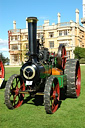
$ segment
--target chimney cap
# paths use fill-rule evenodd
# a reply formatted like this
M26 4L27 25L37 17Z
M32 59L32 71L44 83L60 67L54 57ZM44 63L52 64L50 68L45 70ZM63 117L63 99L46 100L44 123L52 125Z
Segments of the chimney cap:
M38 21L37 17L28 17L27 16L26 21L31 22L37 22Z
M76 9L76 13L79 13L79 9Z
M16 21L13 21L13 24L16 24Z
M59 14L61 13L56 14L58 15L58 17L62 16Z

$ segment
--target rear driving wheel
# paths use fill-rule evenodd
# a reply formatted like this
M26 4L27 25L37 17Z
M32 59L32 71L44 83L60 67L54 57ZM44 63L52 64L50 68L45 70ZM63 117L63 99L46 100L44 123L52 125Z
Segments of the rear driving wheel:
M58 54L57 55L59 68L65 69L66 57L66 50L64 45L62 44L60 44L58 50Z
M59 80L55 77L52 76L48 78L46 84L45 83L44 97L44 102L46 113L51 114L53 113L58 109L60 96L60 90L58 81Z
M26 90L25 89L25 85L23 80L21 76L19 75L13 74L15 75L12 75L9 79L6 84L5 93L5 102L6 106L10 109L19 108L17 107L21 106L22 102L23 104L24 94L21 94L18 92Z
M67 75L67 94L66 92L67 97L75 97L73 98L78 97L79 97L80 93L81 85L81 74L79 61L76 59L71 59L66 62L64 73Z

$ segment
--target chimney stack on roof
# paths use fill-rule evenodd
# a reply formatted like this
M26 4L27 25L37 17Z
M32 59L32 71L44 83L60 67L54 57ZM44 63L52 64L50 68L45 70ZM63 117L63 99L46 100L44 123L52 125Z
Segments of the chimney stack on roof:
M79 23L79 11L80 10L76 9L76 23L80 24Z
M58 16L58 23L60 23L60 18L61 16L59 12L57 16Z
M13 29L16 29L16 21L13 21Z

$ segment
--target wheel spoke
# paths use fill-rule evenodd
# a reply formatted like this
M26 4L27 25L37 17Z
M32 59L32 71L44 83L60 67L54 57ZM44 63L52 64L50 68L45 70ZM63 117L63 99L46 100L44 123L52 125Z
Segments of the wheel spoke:
M18 88L18 84L19 80L20 79L16 78L16 88ZM18 80L17 81L17 79L18 79Z
M22 84L19 89L22 89L23 88L23 84Z
M15 105L15 100L17 96L15 94L13 101L14 107Z

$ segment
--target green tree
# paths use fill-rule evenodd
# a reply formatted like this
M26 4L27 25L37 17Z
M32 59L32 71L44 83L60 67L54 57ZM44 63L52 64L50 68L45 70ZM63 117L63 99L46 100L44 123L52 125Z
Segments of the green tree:
M1 52L0 54L0 59L2 60L3 64L8 63L9 63L9 58L7 57L8 58L4 57L4 56Z
M77 47L76 47L74 51L75 57L76 58L80 60L80 59L85 58L85 48Z

